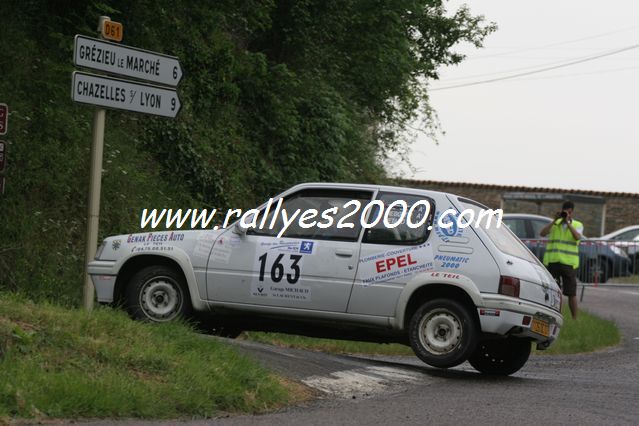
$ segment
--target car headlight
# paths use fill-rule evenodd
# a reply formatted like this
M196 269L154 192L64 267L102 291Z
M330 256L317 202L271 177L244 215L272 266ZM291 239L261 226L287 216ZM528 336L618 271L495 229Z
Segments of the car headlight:
M95 260L99 260L106 245L106 240L103 240L103 241L100 245L97 250L94 258Z

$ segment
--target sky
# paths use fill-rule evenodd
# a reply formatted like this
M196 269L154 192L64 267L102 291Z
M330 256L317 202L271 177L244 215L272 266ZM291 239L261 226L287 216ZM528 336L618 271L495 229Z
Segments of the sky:
M438 136L438 144L421 134L410 147L410 158L414 171L399 163L394 169L413 179L547 187L569 189L639 193L639 2L611 0L605 2L589 0L452 0L447 3L450 10L466 3L474 15L484 15L487 21L495 22L499 28L486 38L483 49L460 45L455 50L468 55L460 65L440 69L440 80L429 81L431 104L437 112L444 135ZM450 86L483 81L541 69L608 53L636 45L627 51L573 65L511 79L456 88Z

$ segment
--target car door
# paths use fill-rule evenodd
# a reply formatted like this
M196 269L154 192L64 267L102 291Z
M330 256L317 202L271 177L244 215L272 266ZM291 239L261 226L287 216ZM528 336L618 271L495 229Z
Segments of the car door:
M207 292L209 300L244 304L345 312L355 275L359 251L359 236L361 228L358 211L372 199L373 191L366 191L342 189L311 188L298 191L286 197L280 209L271 209L264 220L265 224L275 224L271 229L250 229L243 235L238 235L231 228L217 240L212 250L207 269ZM282 210L288 218L300 211L281 237L276 236L284 226ZM337 227L338 223L351 226ZM305 214L306 220L297 220Z
M362 241L356 278L348 308L348 313L382 316L394 316L398 299L404 287L413 275L433 268L433 250L427 242L434 215L434 204L431 199L417 196L398 193L380 192L376 200L378 204L365 219L367 224L376 224L365 231ZM397 226L389 227L384 222L384 216L388 224ZM416 227L409 226L408 217L412 226L420 224ZM398 201L405 201L404 205Z

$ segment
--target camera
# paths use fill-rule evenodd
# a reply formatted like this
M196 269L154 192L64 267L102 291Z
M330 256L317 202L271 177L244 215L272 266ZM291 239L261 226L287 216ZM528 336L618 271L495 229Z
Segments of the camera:
M566 219L568 215L566 211L561 211L560 216L561 218Z

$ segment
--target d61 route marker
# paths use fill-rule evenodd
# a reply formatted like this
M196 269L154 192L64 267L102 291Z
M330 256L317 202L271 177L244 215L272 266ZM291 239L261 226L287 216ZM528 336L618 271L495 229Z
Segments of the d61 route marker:
M176 91L171 89L104 76L100 76L77 71L73 72L72 99L77 102L110 108L137 112L173 118L178 114L181 104Z
M182 78L182 68L177 58L175 57L93 38L81 35L76 35L74 41L74 64L78 66L119 75L148 81L171 86L177 86Z
M0 135L4 135L7 133L8 121L8 107L5 103L0 103Z
M121 23L113 21L104 21L102 31L102 37L119 42L123 40L123 26Z

